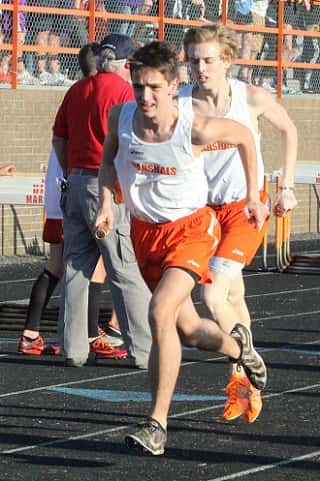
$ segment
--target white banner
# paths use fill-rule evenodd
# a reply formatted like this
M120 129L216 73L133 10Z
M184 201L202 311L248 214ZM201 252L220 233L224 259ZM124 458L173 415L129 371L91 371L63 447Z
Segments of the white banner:
M33 175L0 176L0 204L25 205L40 206L44 205L45 178L43 174L41 175L31 174Z

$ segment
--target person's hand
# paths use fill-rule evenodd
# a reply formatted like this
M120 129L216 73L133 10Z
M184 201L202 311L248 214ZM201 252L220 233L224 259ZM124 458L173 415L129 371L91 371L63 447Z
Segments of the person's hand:
M109 233L113 228L114 218L112 208L108 208L101 206L98 210L98 211L94 225L94 228L96 232L99 227L106 231L106 225Z
M279 190L279 191L275 196L272 207L273 213L276 217L283 217L289 211L293 209L297 206L297 201L294 193L293 190L289 190L285 189L287 190Z
M243 210L243 211L250 223L254 223L256 226L256 228L260 231L266 219L269 217L270 213L269 208L264 203L259 200L260 201L252 201L248 200L246 205Z
M9 164L0 168L0 175L3 176L11 176L15 175L16 171L16 169L15 165L11 164Z

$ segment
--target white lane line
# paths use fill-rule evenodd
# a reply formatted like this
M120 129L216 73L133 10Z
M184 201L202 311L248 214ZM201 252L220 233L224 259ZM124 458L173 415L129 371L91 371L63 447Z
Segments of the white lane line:
M307 288L303 289L299 288L297 289L278 291L265 293L248 295L246 298L266 297L271 296L286 294L291 294L302 293L320 290L320 286L316 286L316 287Z
M57 384L51 385L47 385L40 387L6 393L0 394L0 398L5 398L13 396L18 395L36 392L42 391L50 389L57 387L62 387L86 383L91 382L96 382L101 380L105 380L116 379L128 376L135 376L145 374L147 374L147 370L136 370L133 371L111 375L97 377L95 378L89 378ZM196 361L189 361L181 364L181 367L190 366L190 365L199 364L203 362L213 362L225 359L225 356L219 356L221 357L209 358L204 360ZM259 352L264 352L273 350L276 348L272 348L268 349L259 349Z
M290 314L286 314L270 316L258 318L253 318L253 322L270 320L288 318L292 318L296 317L312 315L320 313L320 310L316 310L318 311L312 311L302 312Z
M298 294L312 291L316 291L320 290L320 286L315 286L317 287L314 287L303 289L300 288L291 290L277 291L265 293L257 294L246 295L245 297L246 299L259 298L274 296L278 296L292 294ZM194 304L197 305L202 304L201 298L200 300L194 300Z
M254 468L238 472L233 474L220 477L209 480L207 481L225 481L242 478L244 476L248 476L252 474L258 473L272 469L302 461L316 457L320 455L320 451L315 451L310 453L303 455L291 458L285 460L270 464L261 466Z
M50 389L57 387L63 387L91 382L96 382L102 380L116 379L128 376L135 376L145 374L147 374L147 370L138 370L134 371L121 373L93 378L89 378L51 385L47 385L40 387L0 394L0 398L7 398L12 396L42 391ZM181 364L181 367L189 366L203 363L204 362L214 362L224 360L227 356L221 356L217 357L204 359L197 361L188 361ZM280 346L269 348L263 348L257 350L260 352L268 352L275 351L288 348L287 344L282 345L284 346ZM300 344L302 346L308 346L319 343L320 339L316 339L311 341Z
M304 288L300 288L288 290L268 292L266 293L246 295L246 299L266 297L284 295L291 294L302 293L320 290L320 286L314 286L316 287ZM29 302L29 298L25 299L21 299L5 301L0 301L0 305L3 304L12 303L21 304ZM110 289L104 289L102 294L110 293ZM201 300L195 300L193 304L202 304ZM52 299L59 299L61 296L53 296ZM0 283L4 282L8 283L8 281L0 281ZM250 277L249 275L244 277ZM255 275L257 274L252 274Z
M104 376L93 378L88 378L80 380L72 381L65 383L56 384L52 385L48 385L40 387L17 391L12 392L3 394L0 394L0 398L5 398L13 396L18 395L36 392L42 391L53 388L57 387L61 387L85 383L90 382L97 382L95 381L114 379L129 376L140 375L148 372L143 370L121 373L113 375Z
M121 431L132 427L132 424L127 424L127 425L107 429L87 434L82 434L75 436L66 437L40 443L7 450L0 451L0 454L13 454L19 452L25 451L48 446L64 444L71 441L76 440L88 439L95 436L99 435L108 434ZM203 412L215 410L222 408L224 403L209 407L192 410L185 411L178 413L169 416L169 419L174 419L193 414L203 413ZM280 392L268 394L263 396L264 400L285 395L285 394L299 392L320 387L320 383L316 384L293 389L287 390ZM218 479L208 481L218 481L219 477ZM231 478L225 478L228 479L233 479Z
M35 281L35 278L24 278L26 279L22 279L4 280L0 281L0 285L3 284L16 283L31 282Z

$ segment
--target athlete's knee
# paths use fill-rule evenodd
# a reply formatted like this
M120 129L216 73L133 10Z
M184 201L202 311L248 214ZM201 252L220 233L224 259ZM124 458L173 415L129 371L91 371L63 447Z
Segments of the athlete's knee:
M235 285L237 286L232 286L228 294L228 301L231 305L235 306L239 305L245 301L245 288L243 283L239 284Z
M161 333L165 329L171 328L174 323L173 308L169 303L159 297L155 297L151 299L149 307L149 322L151 330L153 334Z
M225 304L227 301L227 297L228 295L225 289L220 289L217 285L216 287L207 290L205 289L202 291L201 298L202 301L209 310L213 317L215 318L216 315Z

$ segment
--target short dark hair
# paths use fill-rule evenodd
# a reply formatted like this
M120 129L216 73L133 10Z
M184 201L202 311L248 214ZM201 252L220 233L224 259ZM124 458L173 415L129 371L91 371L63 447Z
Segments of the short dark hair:
M138 71L144 68L149 68L157 70L163 74L167 81L171 81L178 77L178 56L176 50L169 42L163 41L153 41L140 48L134 53L130 62L130 70L131 76L134 71Z
M82 73L84 77L87 77L95 73L96 73L96 59L99 52L99 45L96 41L85 45L81 48L78 57L79 65Z

